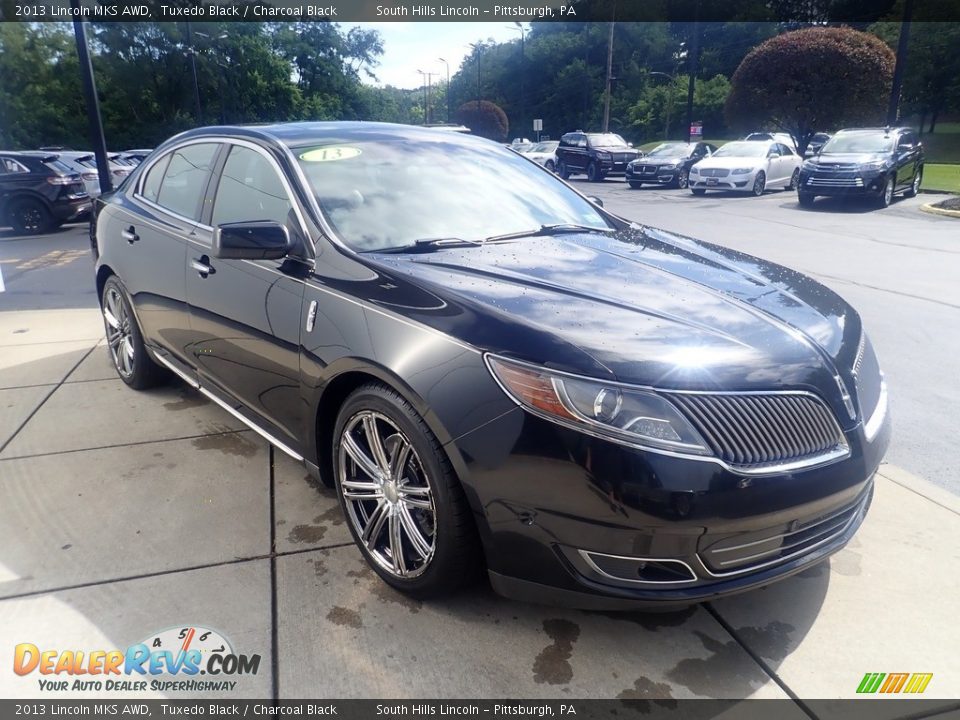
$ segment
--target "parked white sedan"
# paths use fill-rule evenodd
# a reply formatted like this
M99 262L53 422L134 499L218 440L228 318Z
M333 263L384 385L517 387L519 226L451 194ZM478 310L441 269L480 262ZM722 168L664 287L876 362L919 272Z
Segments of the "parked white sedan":
M555 171L556 157L556 150L560 141L545 141L536 144L521 153L526 157L543 166L552 172Z
M725 144L711 156L699 162L690 169L689 186L693 195L703 195L708 189L749 192L759 196L769 187L780 187L791 190L797 186L802 159L793 150L783 143L772 141L738 141Z

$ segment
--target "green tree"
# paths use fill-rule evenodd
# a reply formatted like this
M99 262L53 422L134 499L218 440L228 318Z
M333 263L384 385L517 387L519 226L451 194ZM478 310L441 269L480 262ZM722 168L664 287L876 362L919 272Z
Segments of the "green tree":
M469 101L460 106L457 112L457 122L469 127L474 134L493 140L501 142L506 140L509 130L509 125L506 114L499 106L486 100L479 101Z
M748 54L734 73L725 108L726 116L731 125L744 129L755 129L769 123L791 133L796 139L802 154L814 133L850 124L882 122L891 85L895 58L889 47L874 35L846 28L816 27L786 33L766 41Z

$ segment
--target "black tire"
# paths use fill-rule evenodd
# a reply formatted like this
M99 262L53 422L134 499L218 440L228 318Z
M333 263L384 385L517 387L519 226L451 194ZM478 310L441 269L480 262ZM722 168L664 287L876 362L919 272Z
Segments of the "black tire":
M106 280L101 297L101 306L108 343L107 348L108 354L120 378L129 386L138 390L144 390L155 386L166 380L168 376L166 370L154 362L148 354L143 341L143 337L125 287L117 276L111 276Z
M450 593L476 580L483 565L479 540L470 509L458 479L438 440L413 407L395 391L381 383L370 383L355 390L344 402L335 425L332 453L337 494L351 535L368 564L388 585L410 596L423 599ZM381 492L367 500L359 499L376 490L360 489L354 484L348 489L350 500L345 494L344 483L367 482L372 476L361 468L347 449L345 430L369 461L378 454L369 442L367 421L372 417L374 434L387 434L379 441L388 465L393 466L404 439L409 443L410 453L393 480L372 483ZM427 539L426 527L432 527L430 558L418 553L409 528L402 517L405 512L414 523L413 528L423 541ZM397 554L403 561L391 560L393 553L379 547L381 538L393 548L391 533L395 523L401 549ZM404 503L412 496L403 494L403 488L416 488L416 501L430 504L430 510L406 507ZM381 528L373 530L373 549L363 541L361 531L376 523L381 514L386 518L380 521ZM417 575L403 576L401 571L412 561ZM391 511L377 512L385 504ZM387 447L398 436L391 451ZM366 528L357 527L366 519ZM392 569L386 568L386 562L392 562ZM423 494L423 487L429 488L429 493Z
M628 185L633 189L637 189L641 188L643 184L642 182L634 181L628 181Z
M922 182L923 166L918 167L913 181L909 189L905 193L905 197L912 198L917 196Z
M593 182L599 182L603 180L603 176L602 172L598 169L595 162L590 162L586 169L586 173L588 181Z
M545 167L548 171L553 172L555 172L555 165L553 161L548 159L545 163Z
M880 208L888 208L892 202L895 192L896 184L895 177L892 175L887 177L884 187L877 199L877 203Z
M691 193L696 196L704 196L706 193L706 189L702 188L691 188Z
M8 221L16 233L25 235L40 234L50 231L53 227L53 219L48 209L41 201L29 198L12 201L7 211Z
M797 189L799 181L799 168L795 168L790 180L789 184L785 188L786 190L791 191Z
M686 189L689 184L689 170L682 169L678 175L676 182L676 187L680 189Z
M765 173L761 170L757 175L754 182L752 189L752 193L757 197L762 196L765 189Z
M570 178L570 174L569 169L564 161L560 160L557 166L557 173L563 180L567 180Z
M813 206L815 199L815 195L808 192L798 191L798 201L800 206L809 208Z

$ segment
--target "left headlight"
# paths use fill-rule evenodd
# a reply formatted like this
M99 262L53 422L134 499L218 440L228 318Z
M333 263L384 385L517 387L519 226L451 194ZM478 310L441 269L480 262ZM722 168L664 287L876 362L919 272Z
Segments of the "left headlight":
M596 153L598 159L604 160L608 160L612 158L612 156L609 152L599 151Z
M754 170L754 168L747 167L745 168L737 168L732 170L732 174L748 174Z
M860 165L860 171L872 171L883 170L886 166L886 161L876 161L874 162L864 163Z
M568 427L599 435L623 444L697 455L713 455L703 438L669 401L652 391L641 390L596 380L551 372L545 369L487 355L486 360L491 371L507 394L519 404L535 414Z

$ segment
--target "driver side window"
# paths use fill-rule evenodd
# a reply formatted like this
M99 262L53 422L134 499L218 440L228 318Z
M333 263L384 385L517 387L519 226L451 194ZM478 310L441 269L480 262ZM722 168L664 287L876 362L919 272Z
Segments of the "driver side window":
M233 145L223 169L216 194L211 222L213 226L229 223L257 221L273 221L295 229L297 223L291 219L293 208L285 188L271 163L258 152L243 146Z

